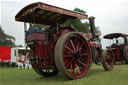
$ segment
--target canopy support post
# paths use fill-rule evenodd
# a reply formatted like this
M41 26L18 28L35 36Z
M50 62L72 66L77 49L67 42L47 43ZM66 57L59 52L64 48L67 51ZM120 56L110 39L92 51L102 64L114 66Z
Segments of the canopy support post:
M24 38L25 36L24 42L24 46L26 49L27 50L26 37L27 29L27 25L25 21L24 24Z

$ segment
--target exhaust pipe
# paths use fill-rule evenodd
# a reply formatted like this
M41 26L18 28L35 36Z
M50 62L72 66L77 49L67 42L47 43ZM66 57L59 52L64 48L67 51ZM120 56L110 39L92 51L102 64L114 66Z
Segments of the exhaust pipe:
M95 17L91 16L93 17L89 17L89 22L91 30L92 36L92 40L95 40L96 36L95 31L95 25L94 21Z

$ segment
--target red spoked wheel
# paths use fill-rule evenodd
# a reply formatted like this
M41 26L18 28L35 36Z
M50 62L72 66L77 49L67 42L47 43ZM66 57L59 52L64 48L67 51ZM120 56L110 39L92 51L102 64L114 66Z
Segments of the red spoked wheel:
M68 33L64 35L61 37L60 38L57 42L55 48L55 62L57 67L61 74L72 79L77 79L82 77L86 75L90 67L91 63L91 55L90 48L87 41L78 33L74 33L74 32L72 33Z
M108 49L107 50L103 50L103 57L102 64L105 70L108 71L113 69L115 61L115 58L112 51Z

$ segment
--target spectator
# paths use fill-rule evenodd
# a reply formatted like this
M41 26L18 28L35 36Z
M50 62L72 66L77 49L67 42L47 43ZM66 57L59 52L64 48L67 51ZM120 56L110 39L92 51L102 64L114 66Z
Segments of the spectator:
M24 67L25 63L24 65L25 57L24 55L21 55L21 62L23 65Z

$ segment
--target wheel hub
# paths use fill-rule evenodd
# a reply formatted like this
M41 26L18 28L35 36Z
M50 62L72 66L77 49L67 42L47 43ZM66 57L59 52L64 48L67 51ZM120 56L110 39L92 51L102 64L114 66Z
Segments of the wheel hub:
M79 52L77 52L73 53L73 54L75 58L75 59L79 59L81 56Z

